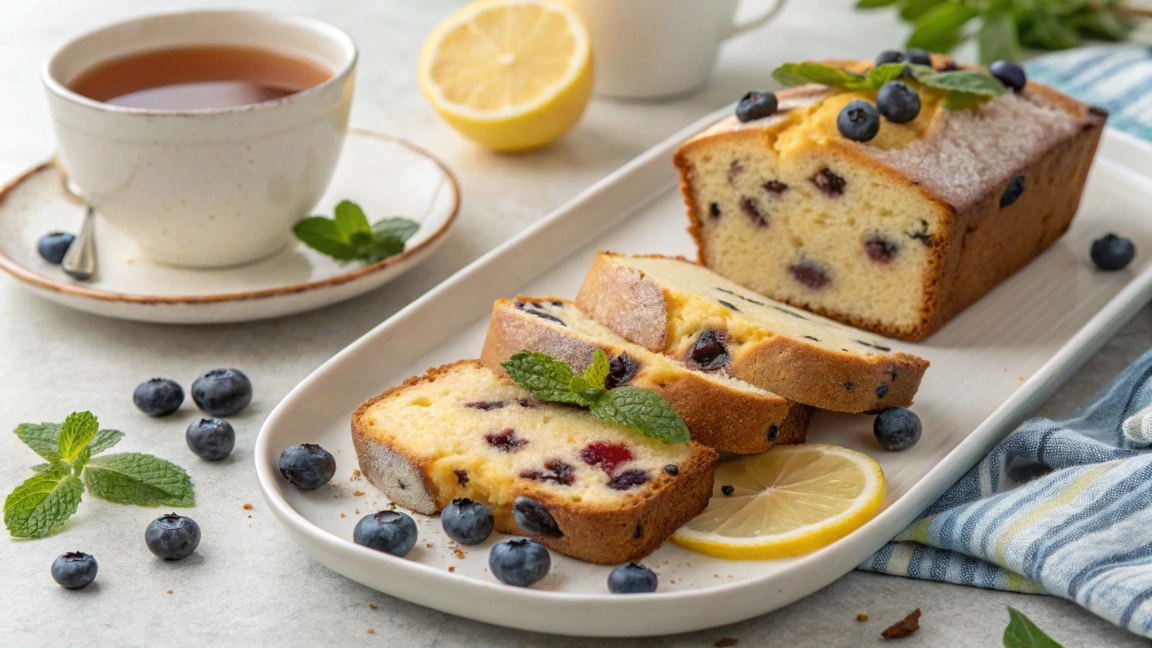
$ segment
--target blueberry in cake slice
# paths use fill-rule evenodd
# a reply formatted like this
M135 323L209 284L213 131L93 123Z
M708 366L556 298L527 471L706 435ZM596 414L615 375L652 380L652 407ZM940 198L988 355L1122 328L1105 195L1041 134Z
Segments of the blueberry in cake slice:
M465 360L435 368L362 404L352 418L352 435L362 473L396 504L423 514L435 514L457 497L484 503L493 511L496 531L532 537L551 549L595 563L618 564L643 557L657 548L672 532L704 509L710 497L716 452L697 443L668 444L619 425L596 419L586 409L538 401L507 377L484 368L477 360Z
M624 337L651 350L665 353L700 371L720 371L797 402L834 411L857 413L910 404L929 362L919 357L895 351L866 333L758 295L700 265L682 259L659 256L629 256L607 252L598 253L575 301L579 309Z
M504 372L500 364L521 350L538 351L558 359L581 373L590 364L597 349L603 349L611 360L611 371L606 382L608 389L627 384L657 392L667 400L686 423L694 441L721 451L746 454L765 452L776 444L804 443L811 408L720 373L690 369L681 362L629 342L580 311L573 302L555 297L534 298L521 296L514 300L501 299L495 303L489 330L481 356L481 362L493 371Z

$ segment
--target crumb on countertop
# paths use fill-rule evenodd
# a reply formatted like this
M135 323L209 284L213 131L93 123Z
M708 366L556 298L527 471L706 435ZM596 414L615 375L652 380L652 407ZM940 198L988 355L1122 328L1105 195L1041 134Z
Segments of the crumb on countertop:
M449 565L446 569L450 572L454 572L455 570L455 565Z
M347 516L343 513L341 513L340 516L340 518L344 518Z
M906 637L919 629L919 619L921 615L921 608L917 608L904 618L883 631L881 636L886 639Z
M173 590L169 589L166 592L166 594L171 595L173 592Z
M453 553L457 559L463 559L465 556L464 552L461 549L457 548L453 550Z
M247 518L251 519L253 515L249 514L248 513Z
M359 497L359 496L363 496L365 494L364 492L359 490L355 490L353 493L353 495Z
M866 622L868 619L868 615L865 613L861 613L857 614L856 619L860 622Z
M360 513L359 509L357 508L358 509L354 509L354 514L359 515Z
M372 628L368 628L366 631L366 634L374 634L374 630Z
M368 607L371 609L375 609L378 607L373 603L368 603Z
M241 507L245 510L253 510L254 506L250 503L246 503Z
M361 471L357 469L353 469L352 474L352 478L358 477L361 475Z
M433 548L434 546L435 545L431 542L426 543L426 545L427 548Z

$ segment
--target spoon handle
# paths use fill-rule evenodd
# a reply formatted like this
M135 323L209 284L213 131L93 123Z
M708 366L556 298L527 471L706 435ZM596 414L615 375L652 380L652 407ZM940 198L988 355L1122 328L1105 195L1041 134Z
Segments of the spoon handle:
M97 268L97 260L94 229L95 217L95 210L93 206L88 205L79 235L70 247L62 262L62 268L67 275L82 280L89 280L95 275Z

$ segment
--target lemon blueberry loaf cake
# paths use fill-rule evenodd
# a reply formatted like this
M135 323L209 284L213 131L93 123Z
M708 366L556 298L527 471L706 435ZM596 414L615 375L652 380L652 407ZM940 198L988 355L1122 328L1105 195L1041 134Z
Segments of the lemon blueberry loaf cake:
M948 59L936 56L937 68L892 64L874 68L871 63L794 64L778 69L776 78L792 85L818 79L830 85L805 85L778 93L751 93L734 115L684 143L675 156L699 261L737 283L771 298L886 335L908 339L924 338L1050 246L1066 231L1075 214L1107 113L1025 79L1022 69L1008 63L993 64L992 75L973 69L958 70ZM979 87L975 94L943 89L959 81Z
M596 350L601 349L609 356L611 370L605 384L609 389L626 384L654 391L664 397L685 422L695 441L720 451L748 454L765 452L776 444L804 443L811 408L727 376L690 369L682 363L629 342L578 310L571 301L552 297L536 298L520 296L515 300L500 299L496 303L480 361L491 370L503 373L502 363L521 350L541 351L567 364L579 373L591 364Z
M503 375L492 372L473 359L434 368L362 404L352 418L352 433L361 471L396 504L424 514L434 514L455 498L467 497L491 507L497 531L530 536L556 551L596 563L614 564L640 558L656 549L672 532L704 509L711 494L716 452L697 443L667 444L624 427L595 418L585 409L539 401Z
M929 362L913 355L894 351L861 331L768 299L738 285L700 265L682 259L658 256L628 256L607 252L598 253L576 299L578 308L632 342L681 360L688 366L705 371L721 371L789 399L828 410L857 413L910 404Z

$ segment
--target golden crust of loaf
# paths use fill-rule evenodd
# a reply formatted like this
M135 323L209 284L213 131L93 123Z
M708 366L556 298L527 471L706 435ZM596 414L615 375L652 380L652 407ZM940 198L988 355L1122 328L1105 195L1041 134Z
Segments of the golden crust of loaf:
M720 451L744 454L765 452L776 444L796 444L804 442L811 411L808 407L750 385L730 384L737 381L692 370L673 359L660 356L607 330L599 331L596 337L538 316L517 306L527 304L533 309L575 324L574 320L584 317L571 301L554 297L518 297L515 301L503 299L496 301L480 362L493 371L505 373L500 364L521 350L537 351L553 356L580 373L590 364L596 349L603 349L611 358L626 353L639 362L639 371L627 384L659 392L683 418L695 441Z
M877 352L866 354L850 353L788 335L774 333L752 342L739 344L732 349L726 371L730 375L798 402L834 411L856 413L910 405L929 363L922 358L901 352L891 352L870 343L856 342ZM652 350L682 358L694 338L673 339L669 332L676 289L663 285L644 272L626 265L629 258L674 260L710 274L718 285L731 283L686 259L648 255L633 257L611 252L599 252L575 300L579 308L623 336Z
M610 503L576 502L532 481L510 477L512 493L501 502L485 501L493 510L498 532L532 537L555 551L599 564L616 564L639 559L658 548L673 531L705 509L710 496L717 453L691 441L685 459L678 464L678 473L674 476L661 471L643 485L621 493ZM450 378L454 373L483 371L486 375L499 376L485 370L477 360L462 360L457 362L429 369L424 375L413 377L361 405L351 419L352 436L363 474L395 503L419 513L434 514L455 497L475 497L476 491L457 482L438 479L433 468L434 459L398 442L388 443L383 439L372 419L373 406L391 399L401 397L412 388ZM526 534L516 523L511 511L511 501L518 496L530 497L548 510L563 533L560 537ZM558 411L566 406L538 403L530 411ZM502 376L499 380L528 397L527 393ZM465 400L478 395L460 395Z

